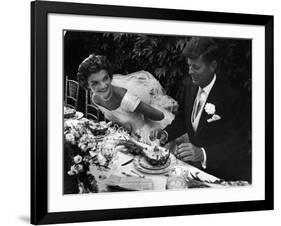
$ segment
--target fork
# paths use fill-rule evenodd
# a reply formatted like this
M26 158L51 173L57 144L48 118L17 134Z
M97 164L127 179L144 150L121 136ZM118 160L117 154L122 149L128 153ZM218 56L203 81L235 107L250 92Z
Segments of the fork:
M130 171L141 178L145 178L145 176L138 173L133 170Z

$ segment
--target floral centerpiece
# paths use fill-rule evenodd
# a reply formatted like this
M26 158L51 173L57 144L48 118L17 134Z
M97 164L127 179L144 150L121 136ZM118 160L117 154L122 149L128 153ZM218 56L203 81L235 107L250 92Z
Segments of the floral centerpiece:
M126 135L127 137L127 132L115 126L111 126L111 123L101 122L94 122L84 118L80 120L75 120L71 119L64 122L64 137L65 143L69 148L66 149L74 149L69 158L69 161L67 174L76 178L78 182L80 193L91 192L97 192L97 184L94 176L90 174L89 170L91 165L94 165L101 170L109 169L115 155L115 144Z

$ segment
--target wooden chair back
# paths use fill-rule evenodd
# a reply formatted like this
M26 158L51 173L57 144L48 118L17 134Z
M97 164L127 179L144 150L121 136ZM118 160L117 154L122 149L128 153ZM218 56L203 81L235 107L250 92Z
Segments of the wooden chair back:
M89 90L86 90L85 99L85 114L86 118L91 119L95 121L100 121L104 118L102 113L98 107L98 106L93 103L92 104L91 97L93 93Z
M77 81L68 79L68 76L66 76L65 89L65 97L64 102L65 106L72 107L72 108L77 109L78 100L79 88L79 83Z

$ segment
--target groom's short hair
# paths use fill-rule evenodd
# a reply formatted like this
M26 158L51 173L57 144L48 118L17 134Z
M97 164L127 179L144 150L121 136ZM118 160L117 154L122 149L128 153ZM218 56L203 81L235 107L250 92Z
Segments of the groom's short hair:
M186 57L193 59L198 58L200 55L204 59L206 63L210 63L215 60L216 61L218 61L219 55L219 48L216 42L213 38L205 37L192 37L187 44L183 52Z

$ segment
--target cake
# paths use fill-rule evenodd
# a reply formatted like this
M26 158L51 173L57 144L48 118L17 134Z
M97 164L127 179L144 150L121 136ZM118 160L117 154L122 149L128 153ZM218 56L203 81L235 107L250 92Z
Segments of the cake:
M64 107L64 118L73 118L75 116L76 112L76 110L72 108L68 107Z
M156 146L151 146L143 149L144 158L145 158L147 162L153 166L160 166L165 164L169 158L170 153L168 149L155 145Z

